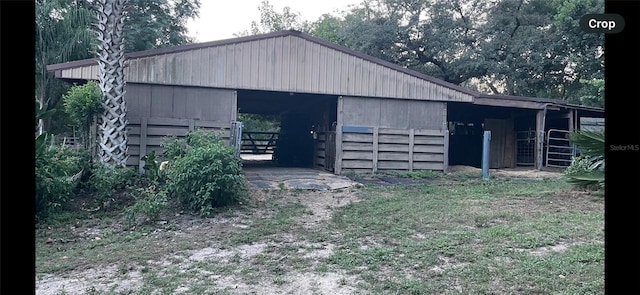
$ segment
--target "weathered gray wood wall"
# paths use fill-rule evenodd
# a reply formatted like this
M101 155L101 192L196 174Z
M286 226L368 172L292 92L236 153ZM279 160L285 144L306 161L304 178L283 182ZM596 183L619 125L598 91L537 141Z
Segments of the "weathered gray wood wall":
M144 117L151 118L157 117L164 118L195 119L199 120L223 122L228 123L235 120L237 115L236 109L237 103L236 92L232 90L196 87L175 86L131 83L126 84L125 100L127 104L127 119L135 119Z
M376 172L382 170L435 170L446 171L448 164L448 134L446 122L446 103L362 97L341 97L338 101L338 131L336 135L337 148L335 169L337 173L342 173L347 170L358 172Z
M236 92L232 90L194 87L128 83L126 89L125 100L127 104L127 129L129 136L129 159L126 165L135 166L141 166L140 158L154 150L158 155L162 155L161 143L166 137L171 136L183 137L190 131L197 129L213 130L219 133L228 144L229 130L232 121L236 119L236 107L237 103Z
M225 122L190 119L162 118L151 118L144 117L140 118L130 119L126 129L128 133L128 152L129 158L127 162L127 166L139 166L141 169L143 164L139 159L155 150L156 155L162 155L163 151L160 144L168 137L174 136L179 138L185 136L190 131L201 129L214 132L220 135L227 145L229 141L229 130L232 125Z
M206 44L195 44L181 51L179 47L162 53L143 55L134 55L129 59L125 74L128 83L142 83L238 89L247 89L357 96L386 97L421 100L472 101L473 95L455 89L451 86L433 82L388 65L383 61L363 56L332 44L304 35L298 36L284 33L260 38L249 38ZM92 63L69 67L63 67L57 70L59 78L96 80L98 76L97 64Z
M434 102L407 100L374 98L368 97L343 97L343 101L342 109L338 111L342 118L343 125L366 126L375 126L383 128L413 129L424 129L435 130L446 129L446 122L447 104L444 102Z

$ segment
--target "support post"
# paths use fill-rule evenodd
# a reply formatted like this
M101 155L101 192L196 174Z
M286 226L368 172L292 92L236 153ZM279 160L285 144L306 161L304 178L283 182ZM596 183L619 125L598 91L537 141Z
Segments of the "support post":
M415 129L411 128L409 131L409 172L413 172L413 157L415 137Z
M482 165L482 171L483 179L489 179L490 175L489 176L490 154L490 149L491 131L484 131L483 136L483 144Z
M449 145L450 133L448 129L445 129L444 132L444 148L443 171L444 173L448 173L449 169Z
M336 132L335 139L335 156L334 173L338 175L342 174L342 138L343 116L343 102L344 98L341 96L338 97L337 110Z
M148 119L147 117L143 117L141 118L140 127L139 156L138 165L139 171L140 173L144 173L144 167L146 163L143 163L142 157L146 156L147 154L147 135L148 123Z
M373 144L372 153L373 151L372 160L372 171L374 174L377 173L378 169L377 170L378 162L378 143L379 131L379 127L375 126L374 128L373 126Z
M546 105L545 108L537 112L536 119L536 138L535 157L536 157L535 161L535 165L536 169L541 170L543 166L544 160L544 146L546 113Z

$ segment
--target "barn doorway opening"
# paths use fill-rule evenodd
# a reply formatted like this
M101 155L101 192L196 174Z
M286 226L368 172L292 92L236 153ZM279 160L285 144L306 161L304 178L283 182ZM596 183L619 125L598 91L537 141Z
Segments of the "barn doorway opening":
M253 165L289 167L314 168L332 171L333 165L327 165L335 156L335 149L330 142L331 136L335 131L337 116L337 96L286 92L243 90L238 90L237 95L238 121L244 120L242 151L241 155L245 160L245 165ZM263 159L261 161L247 159Z
M535 130L536 111L534 110L505 107L478 105L466 103L448 103L447 114L449 134L449 165L463 165L481 168L483 131L491 131L490 154L490 168L510 168L518 166L529 166L534 164Z

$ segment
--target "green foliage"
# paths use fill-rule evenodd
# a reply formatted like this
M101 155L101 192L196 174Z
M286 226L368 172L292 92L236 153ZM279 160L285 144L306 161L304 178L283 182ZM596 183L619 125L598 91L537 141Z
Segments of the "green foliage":
M102 95L95 81L90 81L83 85L74 85L63 97L63 99L65 110L73 121L81 128L88 128L89 125L93 116L98 114L103 111L102 98L101 100Z
M192 43L193 39L188 34L187 21L198 16L198 11L201 5L200 0L179 0L175 1L161 0L129 0L128 5L127 16L125 20L126 25L124 29L126 49L127 52L132 52Z
M241 200L245 192L244 178L241 174L241 159L235 156L233 148L226 145L218 135L201 130L196 130L188 134L186 139L173 139L173 142L163 145L172 148L169 152L171 167L167 170L168 191L174 195L191 210L199 212L203 216L211 214L214 208L237 203Z
M169 160L174 160L183 156L186 155L188 147L187 138L179 138L172 136L167 138L160 144L163 149L162 159Z
M124 212L128 225L135 225L157 220L162 210L168 207L168 199L166 190L159 189L153 185L145 188L135 188L133 195L136 201L132 206L125 208Z
M330 14L323 14L319 19L311 24L311 29L310 34L321 39L326 40L333 43L340 44L344 44L345 42L340 34L342 24L342 20L338 17Z
M576 131L570 135L570 141L577 146L581 155L573 159L571 165L564 171L568 182L581 187L590 187L597 186L603 189L605 179L604 175L605 163L604 155L605 151L604 132L586 131Z
M40 134L36 133L35 146L35 180L36 187L35 191L36 215L37 218L45 218L51 213L59 210L73 195L75 189L82 174L87 168L87 163L89 163L89 154L84 151L76 150L63 146L59 146L55 144L54 136L44 132ZM49 117L55 113L55 109L48 109L46 105L42 105L36 100L36 128L37 130L39 120Z
M35 5L35 67L36 95L41 102L47 102L49 109L57 106L63 93L68 89L68 83L54 78L53 73L46 70L46 65L87 58L91 57L92 51L96 42L96 38L91 29L93 12L86 1L48 0L36 0ZM56 120L65 121L64 112L57 112L55 116L45 119L45 129L49 130L51 125L61 125L52 123ZM57 129L63 129L61 126Z
M83 146L88 149L89 146L90 128L92 124L94 116L102 112L104 109L102 102L102 94L95 81L90 81L83 85L75 85L62 97L65 110L72 122L80 129L83 136Z
M309 32L311 26L309 22L302 20L299 12L292 12L290 6L285 6L281 13L276 12L273 6L267 0L263 0L258 8L260 12L260 22L252 21L251 24L251 30L237 33L238 36L254 35L285 30L296 30L304 32Z
M243 122L243 131L253 131L274 132L278 132L280 129L280 121L278 117L274 116L262 115L256 114L240 113L237 120Z
M572 97L568 102L574 104L587 106L603 108L605 107L604 94L604 79L593 79L591 80L581 79L580 82L583 86L580 96L576 97Z
M429 170L420 170L411 172L407 171L389 171L384 173L389 175L394 176L405 178L420 179L425 179L423 178L430 179L435 178L441 176L442 174L438 172Z
M145 171L145 175L147 179L153 183L161 184L165 182L165 177L166 177L165 173L161 168L161 164L158 159L154 150L153 149L150 153L142 157L141 160L145 163L143 167Z
M86 172L89 155L85 151L72 149L63 145L48 144L42 140L40 147L36 150L35 173L35 179L36 217L40 218L44 218L55 212L59 212L69 199L74 196L74 191L84 170Z
M94 198L96 205L103 209L110 207L115 200L116 202L115 195L116 193L125 189L136 183L138 180L138 174L134 167L113 167L97 161L93 166L91 170L91 175L88 182L89 192L94 194Z
M93 56L97 43L97 37L93 29L95 12L92 6L93 1L37 0L35 4L35 16L36 30L35 34L36 64L36 94L40 101L48 103L49 107L57 107L59 102L70 86L67 82L54 78L53 73L46 70L46 65L89 58ZM190 43L194 40L188 36L187 21L198 16L201 0L180 0L176 1L160 0L129 0L124 28L125 32L125 47L128 52L146 50ZM71 123L65 112L57 112L54 116L44 121L46 129L60 133L70 131L66 123Z
M590 81L603 78L604 35L592 34L586 36L580 32L579 20L584 14L604 12L603 1L587 0L548 1L544 0L522 1L505 0L493 1L466 0L460 1L436 1L381 0L364 2L341 15L324 15L312 24L310 32L315 36L458 85L475 88L479 91L489 93L565 99L588 105L595 105L590 99L599 95L596 88L579 80Z
M585 172L590 171L591 163L589 157L583 156L579 156L573 158L569 167L566 168L564 172L565 175L572 175Z
M40 123L40 120L49 118L50 117L54 115L56 111L56 109L49 109L47 105L40 103L37 99L35 102L35 120L36 132L38 128Z
M581 155L593 157L603 157L605 152L605 137L604 132L594 131L576 131L570 135L570 141L575 144L578 148Z

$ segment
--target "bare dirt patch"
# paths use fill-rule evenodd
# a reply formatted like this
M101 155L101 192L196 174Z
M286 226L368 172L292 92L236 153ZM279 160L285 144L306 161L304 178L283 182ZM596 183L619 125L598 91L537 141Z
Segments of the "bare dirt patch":
M317 227L317 226L330 219L334 210L336 209L359 201L357 194L357 188L345 188L347 189L333 190L313 191L302 194L298 193L294 193L291 197L291 199L299 202L308 208L307 214L300 218L299 220L304 227L309 228Z
M85 294L92 290L100 292L121 292L135 290L142 286L142 279L140 271L127 271L125 275L120 274L123 270L116 265L110 265L79 271L74 271L61 275L44 275L37 279L36 288L36 294L59 294L63 293L70 294ZM113 280L114 276L119 279Z
M65 225L60 228L45 227L39 230L37 247L48 247L50 253L71 253L61 259L70 265L65 269L45 267L51 269L60 269L51 274L36 270L36 294L48 295L97 293L102 294L133 293L149 289L148 274L153 273L161 280L168 280L171 285L172 276L193 276L193 282L212 280L217 286L205 287L237 293L285 294L352 294L354 279L339 273L325 272L316 274L312 269L317 263L333 254L334 244L310 242L294 233L282 232L272 241L261 241L229 247L223 244L231 237L260 224L254 224L277 213L272 204L284 204L299 203L305 206L305 213L295 219L305 228L314 228L330 219L335 209L358 201L357 188L315 191L307 190L262 190L250 185L249 197L242 206L229 210L223 210L208 218L182 212L164 216L150 227L126 228L121 226L116 230L111 226L118 223L118 216L107 222L83 221L72 226ZM95 243L97 248L106 246L100 240L122 244L115 251L108 246L104 249L115 263L97 259L89 261L75 253L87 248L86 243ZM282 258L307 260L310 267L301 269L304 273L287 268L279 275L274 275L267 267L275 267ZM244 269L256 269L260 275L251 278L258 278L257 284L244 284L248 276L240 272ZM191 292L190 283L171 288L172 292L187 294ZM129 261L129 254L145 253L146 260ZM139 236L133 244L126 243L122 237L129 235ZM228 276L216 272L216 267L233 269ZM282 255L283 248L298 248L298 252ZM54 238L63 235L64 240ZM266 262L269 266L259 265Z
M558 169L546 168L542 170L539 170L532 167L518 167L516 168L492 169L489 170L489 174L498 178L505 178L538 179L538 180L562 177L563 169ZM465 173L481 175L482 173L482 169L476 167L460 165L453 166L450 166L448 172L451 173Z
M323 273L309 272L304 273L289 273L275 280L269 281L263 281L257 284L247 284L242 280L232 276L222 276L216 278L216 284L219 289L231 291L235 294L297 294L321 294L342 295L353 294L356 290L349 282L356 281L355 277L349 276L341 273L327 272Z

